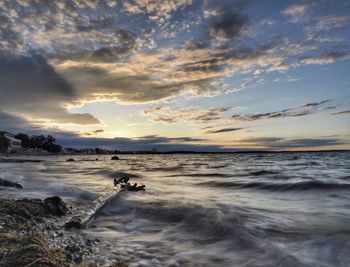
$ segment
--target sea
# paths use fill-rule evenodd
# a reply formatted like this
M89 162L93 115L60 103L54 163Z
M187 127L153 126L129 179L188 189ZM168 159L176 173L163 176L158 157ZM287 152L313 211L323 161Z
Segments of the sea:
M24 190L6 189L6 193L18 198L22 197L41 198L58 195L82 208L112 187L114 177L129 176L132 183L145 184L147 190L136 192L123 192L105 207L86 230L78 230L85 239L100 240L94 245L97 251L91 260L102 266L112 261L126 262L130 266L242 266L246 267L279 266L315 266L319 267L350 266L350 152L301 152L295 153L153 154L131 154L119 155L120 160L112 161L110 155L39 156L21 157L43 161L28 163L0 163L0 177L23 184ZM75 162L67 162L67 158L75 158Z

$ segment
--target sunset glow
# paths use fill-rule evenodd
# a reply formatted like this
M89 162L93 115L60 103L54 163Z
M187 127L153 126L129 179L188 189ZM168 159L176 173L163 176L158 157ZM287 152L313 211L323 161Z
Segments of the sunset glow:
M148 150L154 148L161 150L230 151L250 149L288 150L350 149L350 80L349 76L350 30L350 3L346 1L203 1L189 0L163 1L159 0L97 1L92 0L42 1L3 0L0 4L0 128L9 132L46 133L54 134L59 144L75 147L103 147L128 150Z

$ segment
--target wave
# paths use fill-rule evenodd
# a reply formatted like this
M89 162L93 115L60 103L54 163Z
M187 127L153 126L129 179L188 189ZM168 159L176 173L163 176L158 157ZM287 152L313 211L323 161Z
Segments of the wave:
M335 183L316 181L310 181L290 183L275 183L253 182L249 183L231 182L226 182L211 181L207 182L198 183L197 185L201 185L215 187L225 187L229 188L234 187L244 189L249 189L249 188L261 190L284 191L289 191L293 190L297 191L310 190L342 190L350 189L350 184L339 183Z
M147 170L148 172L157 171L169 172L181 170L184 168L181 166L174 166L172 167L164 167L148 168Z
M113 218L115 216L121 217L130 215L139 217L159 223L164 223L169 226L173 226L173 231L172 235L178 236L179 232L186 231L190 233L197 233L192 241L209 242L229 239L234 236L235 240L240 240L240 245L252 244L252 237L250 234L254 235L253 231L246 229L246 220L251 216L256 216L256 214L252 215L248 212L238 207L226 206L222 205L219 207L208 207L194 204L172 203L164 201L149 202L125 200L117 198L118 204L110 206L104 210L100 217L96 220L97 226L101 226L107 221L109 217Z
M303 161L305 162L295 163L287 164L287 166L320 166L321 164L315 161Z
M265 175L273 174L277 174L280 172L276 171L262 170L258 170L260 171L256 171L250 172L250 175L258 176Z
M223 164L225 165L220 165L210 166L210 168L214 169L218 169L227 167L230 165L226 164Z
M181 174L169 175L166 177L232 177L232 175L231 174L219 173L195 173L191 174Z
M140 176L135 174L124 172L119 171L103 170L99 170L97 171L91 172L88 174L96 174L101 175L112 178L121 177L126 176L132 178L139 178Z

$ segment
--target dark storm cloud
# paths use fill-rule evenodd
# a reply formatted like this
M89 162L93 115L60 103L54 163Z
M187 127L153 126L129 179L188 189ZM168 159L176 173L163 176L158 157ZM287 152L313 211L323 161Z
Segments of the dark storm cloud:
M69 83L56 72L53 67L48 64L45 59L39 56L28 57L22 56L0 56L0 101L1 109L13 112L30 114L35 117L45 118L57 122L87 124L96 124L100 122L90 114L69 114L63 105L72 101L77 97L75 90L71 87Z
M32 125L25 120L19 117L13 115L9 113L0 111L0 131L17 132L20 130L27 129L32 129L33 125Z
M333 138L297 138L293 139L277 137L252 137L250 138L246 138L238 142L242 143L246 143L249 147L249 145L254 146L262 146L268 149L283 149L296 148L317 147L321 147L339 145L348 144L343 141L339 139Z
M209 28L208 33L211 38L226 39L230 39L239 35L243 30L248 23L248 17L232 11L231 9L226 7L222 9L217 18L214 18L214 21Z
M281 118L292 117L299 117L308 115L312 114L321 110L329 109L329 107L324 105L327 103L331 101L329 100L324 100L324 101L313 103L308 103L297 107L285 109L281 111L270 112L266 113L250 114L240 115L234 114L236 115L231 115L231 118L235 120L250 121Z
M231 132L238 131L244 128L221 128L223 129L213 130L209 130L203 133L208 134L222 133Z

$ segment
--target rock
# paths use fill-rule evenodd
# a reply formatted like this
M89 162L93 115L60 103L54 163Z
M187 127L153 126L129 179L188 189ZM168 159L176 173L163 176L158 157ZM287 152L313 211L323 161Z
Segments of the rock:
M121 159L117 156L114 156L110 159L113 160L118 160Z
M22 187L23 186L17 183L12 182L7 180L5 180L1 178L0 179L0 186L14 187L20 189L24 188Z
M76 160L74 159L70 158L65 161L69 162L74 162Z
M66 215L69 210L64 202L60 197L56 196L52 197L50 197L45 199L44 201L44 205L45 211L49 214L53 215L58 216Z

